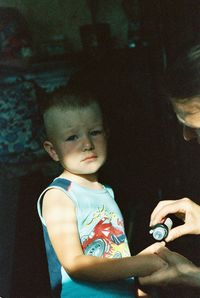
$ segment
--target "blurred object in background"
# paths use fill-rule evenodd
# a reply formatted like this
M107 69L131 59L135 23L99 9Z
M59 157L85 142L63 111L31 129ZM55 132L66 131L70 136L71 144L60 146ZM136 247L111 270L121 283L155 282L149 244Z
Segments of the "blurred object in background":
M80 32L83 48L85 51L98 50L103 50L101 51L108 50L111 46L111 42L110 29L109 24L103 23L97 23L95 24L87 24L80 27Z
M7 177L11 176L11 171L13 176L20 176L30 171L32 167L32 163L38 162L39 158L45 155L41 145L42 133L42 127L39 115L37 100L37 95L35 85L34 83L23 79L19 79L15 83L9 84L0 84L0 124L1 128L0 135L0 164L2 165L0 173L4 172L4 176ZM8 170L8 166L10 166L10 171L5 171L5 166ZM20 167L16 166L20 164Z
M123 8L128 20L128 48L134 48L140 46L142 46L141 29L141 12L140 5L138 0L123 0L122 2Z
M99 23L97 20L97 16L99 4L99 0L87 0L88 9L89 9L91 16L91 24L85 24L81 26L80 27L80 34L83 47L84 50L88 52L92 52L94 50L98 50L103 51L108 50L111 46L111 38L110 25L107 23Z
M41 131L36 118L38 117L37 104L37 97L35 91L35 86L33 82L28 81L21 76L21 71L28 67L32 54L31 37L26 20L17 9L11 8L0 8L0 63L1 69L0 73L1 77L0 92L0 170L0 244L0 296L5 297L10 297L12 284L12 275L15 268L14 263L14 257L16 238L17 212L21 196L19 193L24 181L24 175L28 173L33 180L36 174L35 162L38 157L38 153L41 151L39 141L36 141L37 135ZM3 76L10 75L15 73L16 83L7 84L2 81ZM29 190L31 186L25 185L24 187ZM27 196L29 204L30 196ZM34 188L37 189L37 184Z
M1 7L0 10L0 64L15 66L20 66L23 60L29 59L33 55L32 46L32 41L31 37L26 20L20 12L16 8L11 8Z

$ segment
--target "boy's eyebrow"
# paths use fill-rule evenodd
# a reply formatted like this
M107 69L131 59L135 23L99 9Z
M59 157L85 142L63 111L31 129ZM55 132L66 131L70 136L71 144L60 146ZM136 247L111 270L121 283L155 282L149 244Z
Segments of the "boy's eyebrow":
M74 133L76 130L74 127L71 127L64 129L62 133L63 135L68 134Z
M77 132L78 128L73 126L68 126L62 133L63 136L67 135L65 134L69 134L73 133L73 134ZM98 123L93 123L89 129L89 130L93 130L91 129L102 127L103 130L104 126L103 122L96 122Z

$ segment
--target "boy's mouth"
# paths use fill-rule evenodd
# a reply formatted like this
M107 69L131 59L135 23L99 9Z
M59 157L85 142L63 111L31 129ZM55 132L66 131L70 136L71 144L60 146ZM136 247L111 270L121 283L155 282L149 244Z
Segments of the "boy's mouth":
M89 156L85 158L82 160L83 162L86 161L91 161L97 158L97 156L96 155L93 155Z

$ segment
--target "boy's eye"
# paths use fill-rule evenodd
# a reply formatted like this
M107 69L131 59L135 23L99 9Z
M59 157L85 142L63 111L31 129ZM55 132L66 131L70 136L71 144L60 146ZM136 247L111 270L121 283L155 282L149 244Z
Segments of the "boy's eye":
M101 129L96 130L91 131L91 133L89 133L93 136L96 136L102 134L103 132L103 130Z
M78 136L76 135L72 135L70 136L65 140L68 141L74 141L78 139Z

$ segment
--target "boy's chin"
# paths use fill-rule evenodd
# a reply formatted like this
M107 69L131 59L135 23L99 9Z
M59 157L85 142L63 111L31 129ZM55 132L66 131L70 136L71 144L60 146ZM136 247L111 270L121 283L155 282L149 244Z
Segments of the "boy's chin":
M97 173L100 169L102 167L103 163L99 164L96 164L94 163L87 166L88 167L83 168L81 172L83 173L81 174L87 174L85 175L89 174L93 174Z

